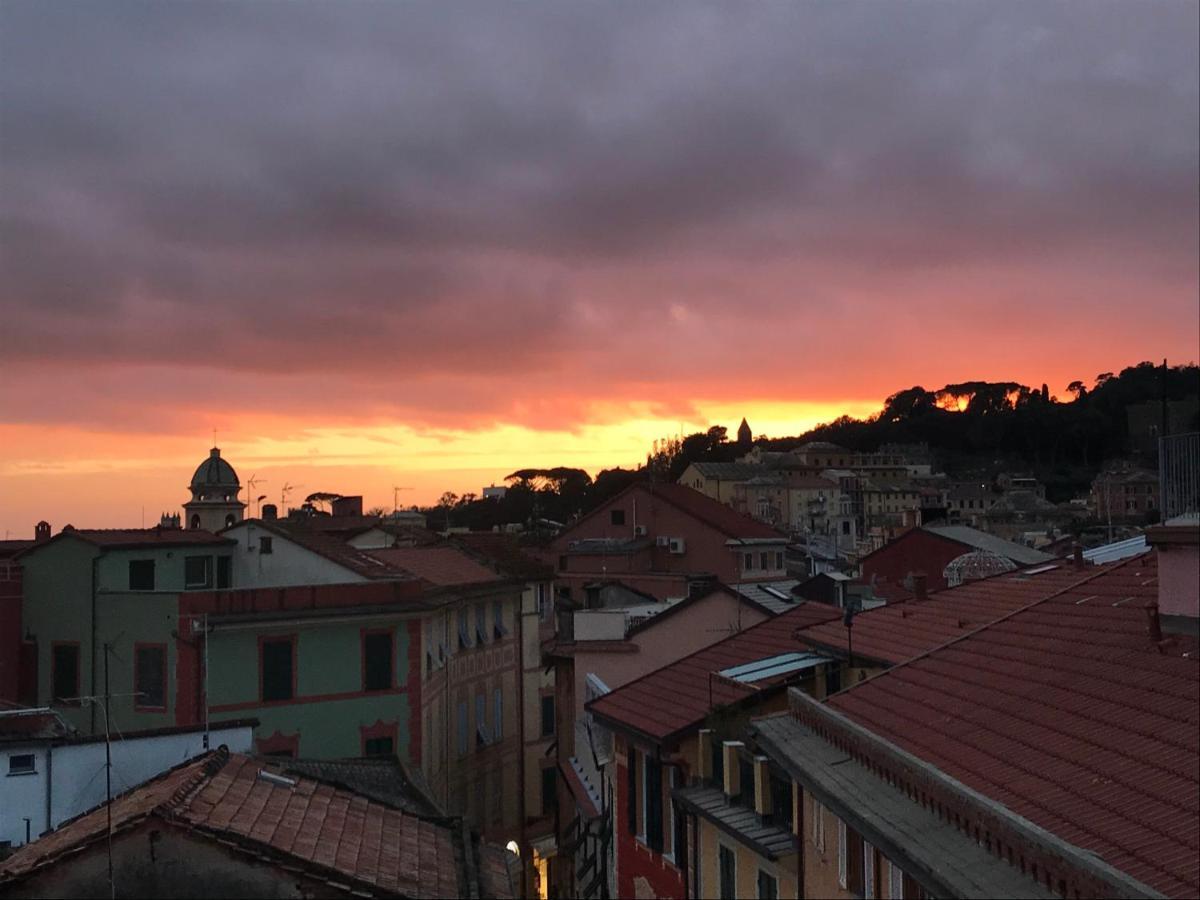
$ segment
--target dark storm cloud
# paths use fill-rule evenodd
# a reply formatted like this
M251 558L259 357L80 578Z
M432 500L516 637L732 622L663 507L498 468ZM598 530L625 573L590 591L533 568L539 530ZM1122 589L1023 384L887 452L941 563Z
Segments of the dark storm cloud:
M897 280L917 291L928 270L989 264L1028 270L1030 280L1067 283L1114 255L1175 304L1194 302L1197 201L1197 7L1193 4L484 4L479 6L358 3L48 4L10 1L0 6L2 294L7 341L0 354L14 364L188 364L230 369L372 372L383 359L396 360L398 382L417 374L465 372L502 379L542 372L594 388L614 352L663 358L651 312L677 297L714 316L733 301L804 320L806 296L885 328ZM889 282L874 301L863 283L850 299L843 289L866 272ZM701 260L728 290L694 289L694 267ZM747 285L778 266L774 289Z

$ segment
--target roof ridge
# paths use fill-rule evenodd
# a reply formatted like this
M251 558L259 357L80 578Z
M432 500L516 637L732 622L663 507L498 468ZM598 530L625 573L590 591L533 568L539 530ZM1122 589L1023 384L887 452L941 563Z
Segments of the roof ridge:
M169 798L158 805L155 809L169 815L173 815L204 785L227 764L230 758L230 752L227 746L223 744L210 753L209 757L199 766L193 776L179 786Z
M919 661L932 654L976 635L987 629L1006 621L1017 615L1028 611L1040 605L1090 582L1099 577L1120 568L1141 557L1139 556L1120 561L1116 565L1109 567L1098 566L1095 572L1062 588L1019 607L995 619L985 622L980 625L907 659L895 664L829 696L837 696L885 675L895 670ZM926 601L908 600L917 606ZM1020 574L1016 573L1000 573L1007 575ZM952 589L935 593L943 594ZM822 702L827 702L828 696Z

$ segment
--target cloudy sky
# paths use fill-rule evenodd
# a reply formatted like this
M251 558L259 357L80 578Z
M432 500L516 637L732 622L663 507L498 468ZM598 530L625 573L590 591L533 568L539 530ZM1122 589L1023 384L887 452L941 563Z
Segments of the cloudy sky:
M472 491L523 464L636 464L654 437L748 417L758 433L787 434L842 413L867 414L895 389L985 377L1064 386L1145 359L1197 359L1198 12L1196 3L483 3L52 3L3 0L0 24L0 529L23 535L42 516L55 525L134 525L180 503L191 471L216 437L244 478L257 473L273 500L283 484L367 495L367 503L430 501L443 490Z

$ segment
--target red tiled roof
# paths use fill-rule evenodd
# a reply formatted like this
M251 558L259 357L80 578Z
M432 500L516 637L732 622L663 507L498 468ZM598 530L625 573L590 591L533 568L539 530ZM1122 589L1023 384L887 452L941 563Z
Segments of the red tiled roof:
M698 724L717 706L738 701L779 682L759 681L756 687L713 675L720 670L783 653L806 649L796 640L795 631L841 616L837 607L805 601L796 607L635 680L589 703L587 709L610 722L660 741Z
M371 579L390 579L404 577L406 573L352 546L337 536L314 531L301 527L289 527L280 521L260 520L246 520L252 525L270 533L284 538L363 577ZM231 529L243 527L246 523L236 523Z
M785 536L770 526L738 512L726 505L684 485L669 483L665 484L635 484L632 489L641 489L665 500L686 513L732 538L776 538L784 541Z
M1060 563L1051 569L1034 574L1015 572L967 583L958 587L931 593L925 601L911 600L882 606L860 613L852 620L854 656L891 664L899 663L963 635L970 631L1097 574L1094 566L1080 571L1068 563ZM848 650L847 629L840 621L819 624L805 630L800 639L813 648Z
M1170 639L1160 647L1149 640L1146 607L1156 604L1156 555L1147 554L1089 572L1091 578L984 628L830 697L829 706L1031 821L1169 896L1200 896L1200 672L1195 642Z
M368 555L384 563L390 568L408 573L434 585L443 586L484 583L500 581L504 578L455 547L454 546L398 548L364 551Z
M112 801L113 831L123 831L152 816L203 837L228 842L251 853L273 855L332 886L348 891L373 890L392 895L453 897L464 894L455 857L461 855L461 832L445 823L423 819L316 780L290 775L294 785L275 784L256 777L263 763L221 748L174 769ZM103 805L22 848L0 864L0 885L33 874L40 868L71 857L74 852L105 837L106 811Z
M160 528L132 529L76 529L69 526L48 541L36 542L19 554L23 556L51 543L72 536L101 547L112 548L130 547L212 545L230 544L231 540L208 531L196 529Z
M507 575L531 580L547 580L554 577L554 565L522 547L514 535L488 532L453 534L450 538L452 543L462 546L470 554L490 562Z

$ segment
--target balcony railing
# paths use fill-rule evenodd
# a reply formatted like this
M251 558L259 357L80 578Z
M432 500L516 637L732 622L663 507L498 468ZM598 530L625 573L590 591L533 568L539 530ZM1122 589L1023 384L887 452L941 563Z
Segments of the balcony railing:
M1161 437L1159 441L1160 504L1163 522L1181 519L1192 521L1200 520L1200 433L1194 432Z

